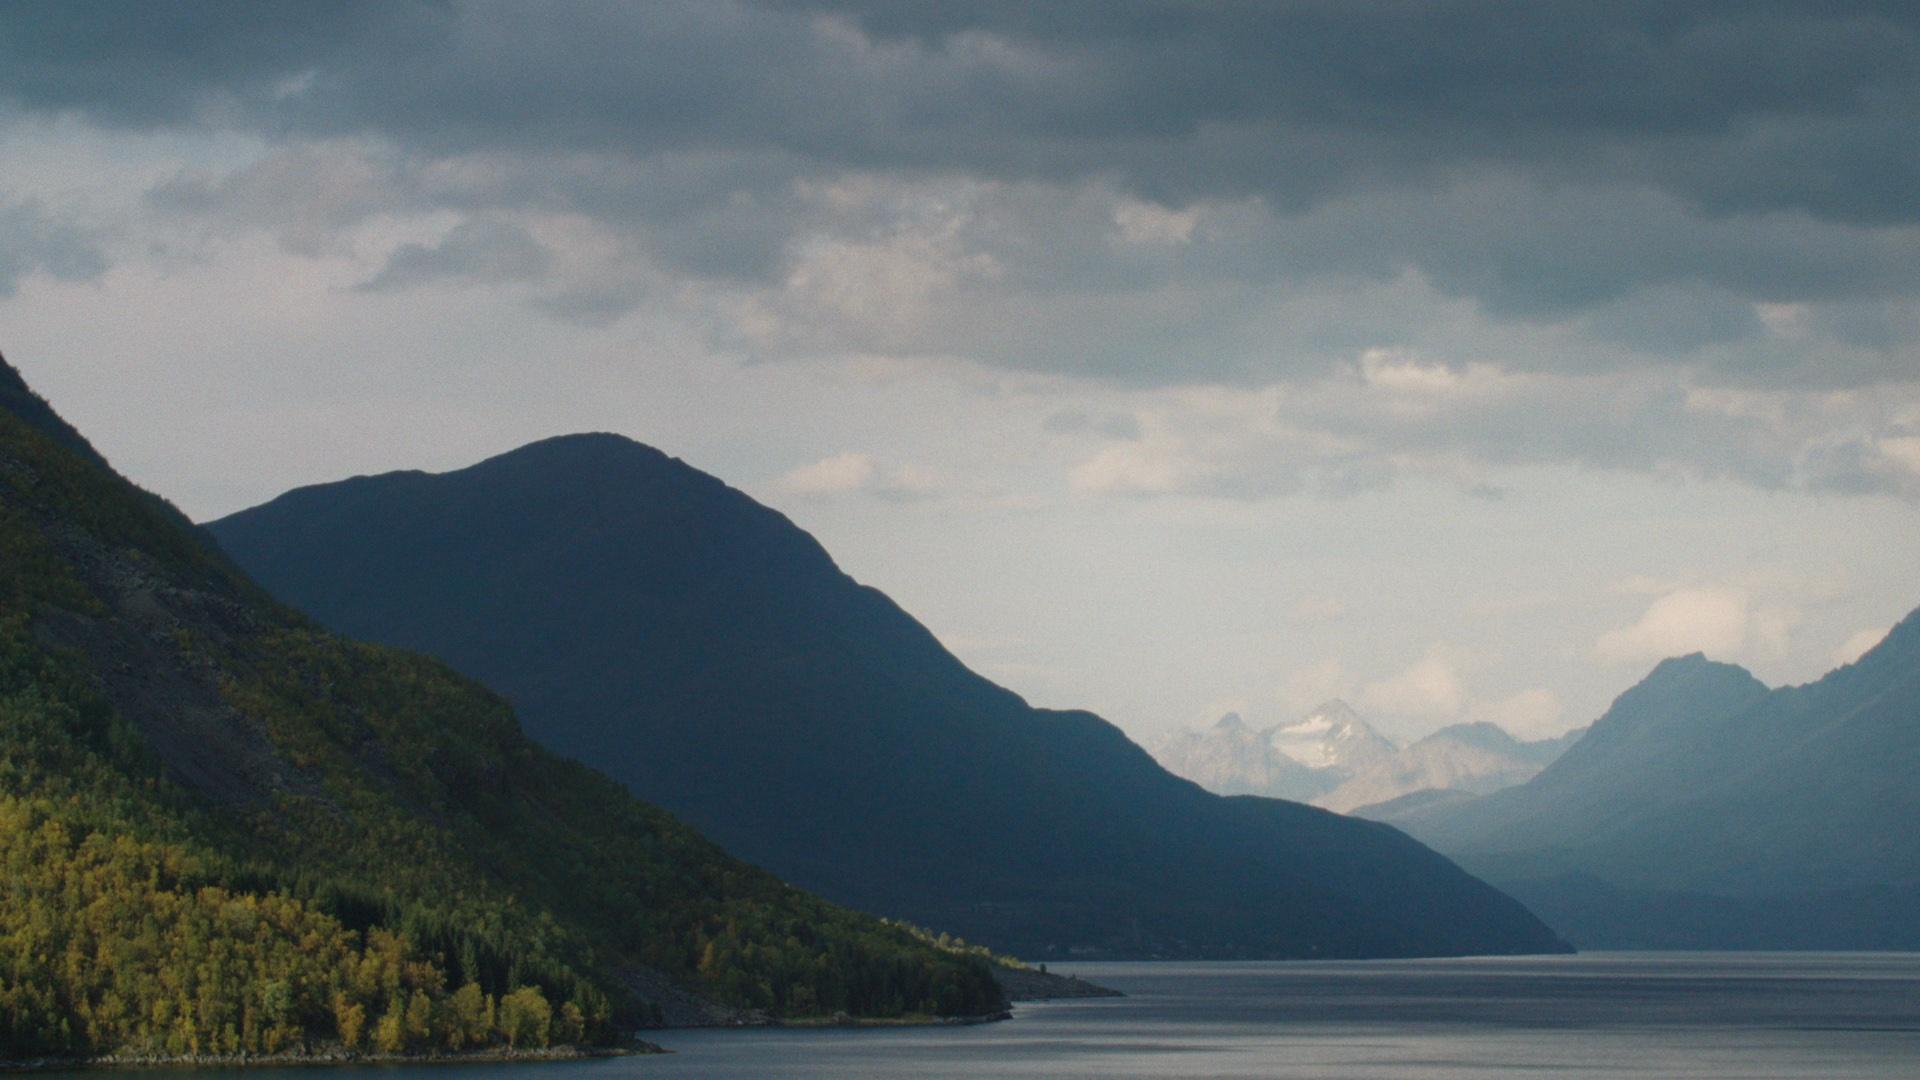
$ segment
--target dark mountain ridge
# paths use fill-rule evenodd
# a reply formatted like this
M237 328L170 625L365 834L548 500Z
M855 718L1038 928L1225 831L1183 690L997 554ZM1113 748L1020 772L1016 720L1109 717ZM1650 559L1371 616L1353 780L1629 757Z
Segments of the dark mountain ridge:
M732 857L604 777L534 746L501 699L435 660L338 638L269 598L170 507L118 477L0 360L0 865L8 869L7 901L0 905L0 1061L40 1055L234 1056L341 1051L385 1054L610 1041L638 1025L771 1015L985 1013L1005 1004L982 958L933 947L909 931L826 903Z
M395 473L303 489L207 526L231 554L283 598L340 630L431 652L508 693L534 736L561 753L587 760L789 880L865 910L934 925L1024 956L1358 956L1543 951L1563 946L1522 908L1392 829L1270 799L1215 797L1165 772L1115 728L1087 712L1041 710L970 671L885 595L844 575L820 545L780 514L661 452L613 435L551 438L449 474Z

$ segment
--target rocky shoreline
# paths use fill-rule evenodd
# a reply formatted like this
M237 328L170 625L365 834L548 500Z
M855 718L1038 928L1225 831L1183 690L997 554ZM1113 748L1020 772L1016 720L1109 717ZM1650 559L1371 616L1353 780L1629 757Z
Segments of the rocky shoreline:
M993 975L1010 1003L1076 999L1124 997L1121 992L1086 981L1072 975L1064 976L1050 973L1039 969L996 966Z
M267 1054L108 1055L74 1058L0 1059L0 1072L31 1072L61 1069L132 1069L180 1067L307 1066L389 1064L433 1064L573 1061L671 1052L651 1042L633 1040L615 1047L564 1046L521 1050L494 1048L464 1052L438 1052L411 1054L360 1053L336 1047L314 1051Z

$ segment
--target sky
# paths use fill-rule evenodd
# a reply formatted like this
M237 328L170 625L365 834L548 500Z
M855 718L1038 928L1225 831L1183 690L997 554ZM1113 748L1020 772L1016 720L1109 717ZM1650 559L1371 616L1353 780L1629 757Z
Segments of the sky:
M1920 9L1902 3L1241 3L784 0L623 3L63 3L0 4L0 350L129 477L206 521L306 484L398 468L453 469L550 434L615 430L720 476L814 532L849 573L888 592L970 665L1043 706L1093 708L1146 744L1231 709L1274 723L1340 695L1398 739L1475 719L1541 738L1590 721L1661 657L1700 650L1778 684L1804 682L1856 656L1920 602Z

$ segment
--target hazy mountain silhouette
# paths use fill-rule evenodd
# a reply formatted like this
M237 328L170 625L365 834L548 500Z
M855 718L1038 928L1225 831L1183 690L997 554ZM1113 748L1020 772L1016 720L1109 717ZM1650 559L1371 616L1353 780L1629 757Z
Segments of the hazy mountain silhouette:
M1025 955L1344 956L1516 952L1560 949L1560 942L1522 907L1393 829L1283 802L1214 796L1165 772L1112 726L1088 713L1039 710L967 669L887 597L846 577L812 538L777 513L687 465L622 437L585 435L549 439L450 474L395 473L303 489L210 526L228 552L283 598L340 630L432 652L510 695L535 738L601 768L789 880L869 911L911 918Z
M1426 791L1444 791L1483 795L1529 781L1577 741L1580 731L1544 740L1521 741L1494 723L1478 722L1449 725L1420 739L1356 773L1336 789L1313 801L1341 813Z
M1329 769L1310 767L1275 747L1270 737L1273 729L1255 729L1237 713L1229 712L1205 730L1180 730L1157 743L1152 755L1164 768L1219 795L1257 795L1306 802L1339 784L1341 775Z
M1911 829L1920 809L1920 613L1914 614L1859 660L1809 685L1771 691L1742 669L1694 655L1662 662L1645 680L1621 696L1585 737L1531 782L1475 800L1383 807L1370 811L1401 825L1522 897L1578 944L1594 946L1899 948L1920 947L1920 836Z
M1380 734L1344 701L1325 702L1302 719L1257 729L1232 712L1204 730L1178 730L1157 744L1153 755L1168 770L1218 794L1253 794L1301 801L1344 813L1431 789L1479 795L1525 782L1572 744L1578 734L1524 743L1491 723L1462 723L1444 728L1401 748Z

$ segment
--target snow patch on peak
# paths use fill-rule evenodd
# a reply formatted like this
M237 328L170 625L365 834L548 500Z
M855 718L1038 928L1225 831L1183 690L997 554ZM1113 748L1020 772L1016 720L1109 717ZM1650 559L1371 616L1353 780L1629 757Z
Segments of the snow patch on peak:
M1310 768L1337 770L1350 773L1395 753L1395 746L1379 734L1347 704L1336 699L1322 705L1302 721L1276 728L1267 736L1274 750Z

